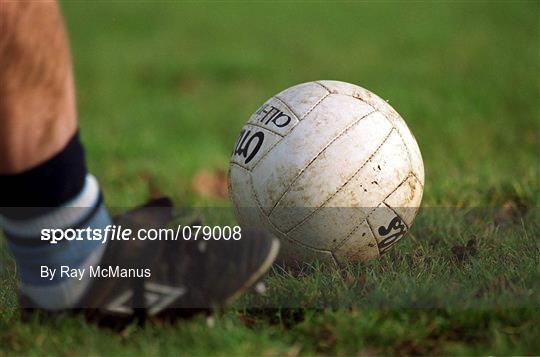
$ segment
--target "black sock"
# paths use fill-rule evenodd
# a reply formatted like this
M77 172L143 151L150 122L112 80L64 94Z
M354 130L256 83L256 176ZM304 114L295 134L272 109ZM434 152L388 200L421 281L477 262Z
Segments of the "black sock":
M84 150L80 141L78 132L76 132L63 149L53 157L41 164L24 172L12 175L0 175L0 215L15 219L25 219L37 216L51 208L60 206L74 197L83 189L87 173Z

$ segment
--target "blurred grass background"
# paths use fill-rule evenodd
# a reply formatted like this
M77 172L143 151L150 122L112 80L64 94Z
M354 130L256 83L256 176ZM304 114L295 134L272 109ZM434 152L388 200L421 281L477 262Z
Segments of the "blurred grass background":
M201 168L227 168L230 151L240 129L251 113L266 99L281 90L298 83L320 79L342 80L366 87L389 101L405 119L419 142L426 166L425 205L481 205L498 203L492 192L516 191L538 205L538 183L540 143L538 37L538 2L461 2L364 3L348 2L327 3L321 2L201 2L107 2L89 3L76 1L63 3L72 43L77 78L81 125L92 170L101 180L110 204L119 206L136 204L145 198L145 183L139 177L150 174L160 187L180 201L193 202L188 180Z
M172 326L153 325L143 330L133 327L119 334L85 325L81 320L63 316L45 323L21 324L17 316L13 273L0 275L0 353L81 355L96 354L287 354L540 354L540 323L537 304L539 275L540 131L539 2L169 2L121 1L103 2L63 1L62 5L69 31L76 73L80 122L91 170L100 180L109 207L126 207L143 202L154 187L172 196L179 205L228 205L224 198L203 198L192 190L192 178L201 170L226 170L232 146L243 123L262 102L279 91L297 83L321 79L336 79L360 85L387 99L406 120L422 150L426 171L424 206L503 207L504 229L480 218L481 223L426 215L419 217L410 235L387 257L349 272L344 284L334 273L319 269L299 277L276 272L267 279L269 304L297 299L334 299L338 309L251 312L241 308L259 296L248 295L239 304L240 310L229 310L209 321L202 317ZM377 305L377 301L394 301L408 306L415 299L446 298L453 301L453 308L395 309ZM470 300L460 306L459 297L478 298L486 308L476 308ZM479 254L469 252L466 243L472 239ZM466 253L460 257L454 253L456 245Z

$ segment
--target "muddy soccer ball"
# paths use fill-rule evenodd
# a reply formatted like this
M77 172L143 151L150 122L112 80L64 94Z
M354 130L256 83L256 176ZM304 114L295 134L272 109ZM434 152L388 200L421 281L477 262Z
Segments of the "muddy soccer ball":
M413 221L422 198L424 179L424 168L418 145L403 119L388 103L366 89L347 83L335 81L317 81L297 85L282 91L264 103L249 119L242 129L234 147L229 170L229 192L238 221L241 225L263 227L281 239L281 260L287 263L320 260L340 265L368 260L384 254L405 235Z

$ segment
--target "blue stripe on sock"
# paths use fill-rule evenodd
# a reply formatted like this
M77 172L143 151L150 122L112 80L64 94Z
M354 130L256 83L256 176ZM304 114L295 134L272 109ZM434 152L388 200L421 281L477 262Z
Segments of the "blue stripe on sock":
M33 247L45 245L51 244L47 241L44 241L40 239L35 239L35 237L20 237L12 233L5 229L4 232L9 238L9 241L15 245L20 246ZM97 213L102 207L103 199L100 193L95 207L91 209L91 211L84 216L81 221L78 222L67 228L79 229L83 229L89 226L90 222ZM78 210L83 208L77 207L65 208L66 209ZM58 244L63 244L68 242L64 240L57 243Z
M47 244L32 246L21 245L7 236L7 246L15 258L17 264L19 276L23 284L29 285L44 286L56 284L68 277L60 277L59 270L61 266L68 266L71 268L78 268L86 261L88 257L102 245L101 241L86 240L78 241L64 241L59 244ZM79 228L103 229L108 225L113 224L105 207L102 205L96 210L92 210L93 214L86 220L86 225ZM47 266L53 269L57 269L56 277L52 280L41 277L41 266ZM35 237L36 241L40 241L40 237Z

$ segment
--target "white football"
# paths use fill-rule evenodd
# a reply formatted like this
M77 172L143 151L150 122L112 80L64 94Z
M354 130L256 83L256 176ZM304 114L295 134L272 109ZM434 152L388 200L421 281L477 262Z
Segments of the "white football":
M399 114L385 101L366 89L344 82L324 80L300 84L284 90L268 100L253 114L242 129L233 150L229 173L229 192L238 221L241 225L263 227L281 239L281 260L287 263L318 260L340 265L368 260L382 255L403 237L412 224L422 197L424 181L423 161L416 140Z

